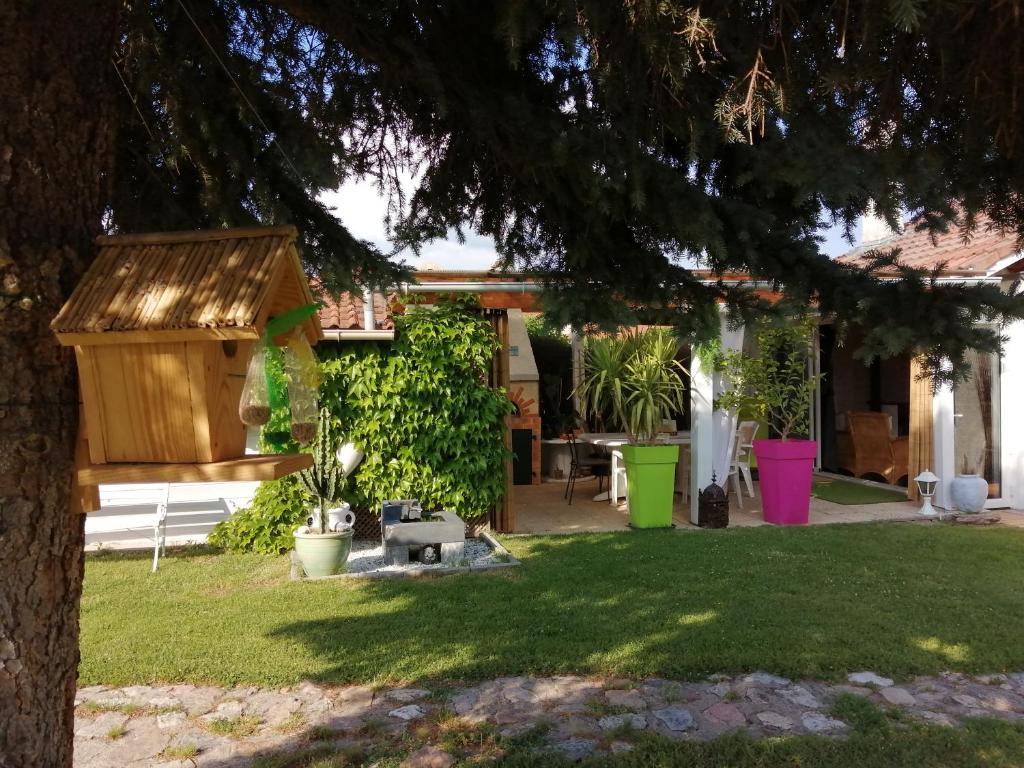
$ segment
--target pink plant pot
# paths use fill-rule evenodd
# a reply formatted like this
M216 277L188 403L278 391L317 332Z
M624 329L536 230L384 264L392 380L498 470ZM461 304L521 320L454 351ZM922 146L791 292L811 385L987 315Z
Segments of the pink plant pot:
M753 440L753 449L757 459L764 521L778 525L801 525L808 524L814 459L817 453L816 441L791 439L784 441L775 439Z

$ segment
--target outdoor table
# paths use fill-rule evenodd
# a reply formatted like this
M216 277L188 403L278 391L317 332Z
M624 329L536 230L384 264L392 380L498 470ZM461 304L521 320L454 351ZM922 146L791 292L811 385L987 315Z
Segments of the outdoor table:
M627 433L579 433L576 438L578 442L584 442L611 450L621 447L629 442ZM681 430L676 433L663 433L658 435L657 442L663 444L689 446L691 442L691 431ZM610 487L609 490L598 494L594 496L594 501L610 501Z

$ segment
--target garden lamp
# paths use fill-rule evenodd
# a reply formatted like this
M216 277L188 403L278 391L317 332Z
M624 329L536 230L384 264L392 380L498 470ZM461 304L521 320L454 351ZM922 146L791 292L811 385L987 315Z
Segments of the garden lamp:
M937 514L936 510L932 507L931 500L935 494L940 478L926 468L922 473L917 476L914 480L917 484L918 490L923 502L920 510L920 514L926 516L934 516Z

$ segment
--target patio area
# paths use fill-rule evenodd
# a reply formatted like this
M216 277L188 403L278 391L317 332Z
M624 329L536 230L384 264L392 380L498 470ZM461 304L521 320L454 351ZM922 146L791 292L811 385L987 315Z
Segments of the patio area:
M629 517L624 501L616 506L606 501L593 501L598 489L594 477L578 480L572 506L563 497L565 482L548 482L531 486L516 486L512 492L517 534L570 533L620 531L627 527ZM809 524L814 525L845 523L923 520L918 513L919 504L908 502L888 502L865 504L839 504L812 497ZM755 498L744 496L742 510L737 508L735 495L730 493L730 527L750 527L770 525L762 519L758 485L755 481ZM689 506L676 494L673 521L678 529L701 530L690 522ZM829 478L823 475L815 475L816 480Z

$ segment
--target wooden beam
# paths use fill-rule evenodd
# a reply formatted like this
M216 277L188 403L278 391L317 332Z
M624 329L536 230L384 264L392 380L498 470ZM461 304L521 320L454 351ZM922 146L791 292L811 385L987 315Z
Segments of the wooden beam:
M101 246L120 245L141 245L204 242L228 239L263 237L288 237L294 239L298 236L296 227L290 225L281 226L224 228L189 231L136 233L113 235L101 235L96 238L96 244Z
M234 340L254 340L259 338L259 333L254 327L244 326L232 326L228 327L199 327L152 330L146 329L123 331L85 332L68 332L55 334L61 346L86 346L124 344L158 343L189 341Z
M128 483L148 483L171 482L178 483L274 480L312 466L312 456L308 454L282 454L278 455L254 455L219 462L186 464L118 463L85 466L78 470L78 482L82 485L92 485Z

